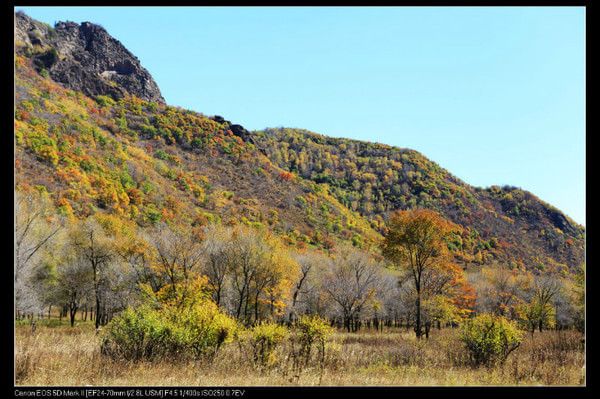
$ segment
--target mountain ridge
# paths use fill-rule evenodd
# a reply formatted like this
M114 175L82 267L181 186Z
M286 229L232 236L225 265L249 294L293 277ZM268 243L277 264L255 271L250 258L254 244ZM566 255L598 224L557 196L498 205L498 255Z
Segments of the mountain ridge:
M485 186L472 185L465 180L453 174L447 169L440 166L438 162L431 161L449 174L449 177L457 183L468 186L475 190L483 190L488 191L495 187L500 187L504 190L521 190L536 198L539 201L545 206L561 213L557 216L560 220L559 224L572 228L585 228L584 225L578 222L555 206L541 199L532 192L521 187L508 184L493 184ZM367 145L377 145L387 149L391 149L408 152L412 151L426 158L428 158L420 152L411 148L362 139L347 138L343 136L330 136L302 128L280 126L282 127L269 127L262 129L253 130L252 132L247 132L247 134L253 134L280 129L285 129L295 131L301 131L308 135L332 141L339 141L347 140L360 143ZM248 139L254 139L250 135Z
M270 128L252 132L217 115L212 117L166 105L154 80L130 52L99 26L92 24L58 23L54 29L17 12L15 33L17 58L16 104L17 174L20 184L46 187L63 207L77 215L100 211L113 212L145 224L158 220L176 220L186 223L204 223L211 220L264 225L283 237L290 245L330 247L332 238L365 247L374 246L385 232L385 221L391 211L421 207L433 209L467 230L452 243L456 258L466 264L505 263L514 267L544 270L548 267L571 269L583 262L585 229L529 192L508 186L483 188L470 186L415 150L371 142L329 137L302 129ZM54 81L66 89L54 87Z

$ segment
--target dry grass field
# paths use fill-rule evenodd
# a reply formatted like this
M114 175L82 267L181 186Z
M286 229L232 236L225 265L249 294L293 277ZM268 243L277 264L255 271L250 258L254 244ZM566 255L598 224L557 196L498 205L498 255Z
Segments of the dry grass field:
M417 341L411 331L395 330L382 332L364 331L357 333L336 332L329 342L323 367L307 367L298 375L292 372L286 345L278 348L276 362L268 369L259 369L253 365L251 352L247 346L238 342L227 345L213 357L194 362L154 361L131 362L111 360L100 353L99 339L89 322L79 324L73 328L63 325L51 327L39 325L33 333L29 326L21 325L16 327L15 357L16 385L123 385L172 386L183 385L202 386L251 385L266 386L299 385L349 386L358 385L368 386L387 385L401 386L472 385L585 385L585 373L582 335L573 331L548 331L526 336L521 345L504 364L491 367L471 367L468 362L456 329L435 330L429 340Z

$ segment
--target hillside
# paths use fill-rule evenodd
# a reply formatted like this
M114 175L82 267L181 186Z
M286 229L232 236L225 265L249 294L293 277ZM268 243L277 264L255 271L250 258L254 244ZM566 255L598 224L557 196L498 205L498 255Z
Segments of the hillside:
M333 194L343 205L367 218L378 231L383 231L386 216L393 210L420 207L434 209L453 221L469 229L466 239L455 244L466 261L482 261L493 261L512 262L540 269L558 263L571 266L583 262L584 229L561 212L530 193L515 187L492 187L484 189L468 185L416 151L380 144L328 137L300 129L278 128L254 132L250 138L277 166L317 183L327 184Z
M379 144L332 138L297 129L268 129L253 133L216 115L212 117L166 105L154 80L131 53L99 26L89 23L58 23L54 29L17 12L15 79L15 170L17 185L22 190L34 188L49 191L62 213L78 218L96 212L111 212L146 227L163 220L191 226L218 220L227 224L241 223L266 226L282 236L290 246L330 247L338 241L345 241L366 248L380 241L387 215L393 210L420 207L432 208L466 228L450 245L459 261L476 264L502 262L529 269L564 269L576 267L584 261L584 229L530 193L511 187L482 189L469 186L416 151Z

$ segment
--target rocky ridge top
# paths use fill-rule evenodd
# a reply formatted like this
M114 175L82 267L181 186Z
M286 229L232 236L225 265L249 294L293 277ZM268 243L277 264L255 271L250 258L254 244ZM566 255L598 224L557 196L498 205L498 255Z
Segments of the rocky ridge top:
M148 71L142 67L140 61L117 40L108 34L104 27L88 22L80 24L72 22L58 22L54 28L34 20L21 12L16 12L15 17L15 43L17 52L27 52L33 56L36 67L39 71L46 70L52 79L71 89L83 92L89 96L108 95L115 99L123 98L127 93L145 100L165 104L158 86Z

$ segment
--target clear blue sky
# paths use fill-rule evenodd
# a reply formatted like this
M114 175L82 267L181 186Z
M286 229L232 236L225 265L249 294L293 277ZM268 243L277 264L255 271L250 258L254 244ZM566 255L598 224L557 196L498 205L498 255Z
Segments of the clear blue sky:
M416 149L471 185L484 186L509 184L524 188L564 211L579 223L585 224L585 8L521 8L428 8L330 8L254 7L229 8L21 7L30 16L51 24L59 20L91 21L102 25L137 56L154 77L168 103L212 115L217 114L251 129L281 126L305 128L325 135L381 142Z

